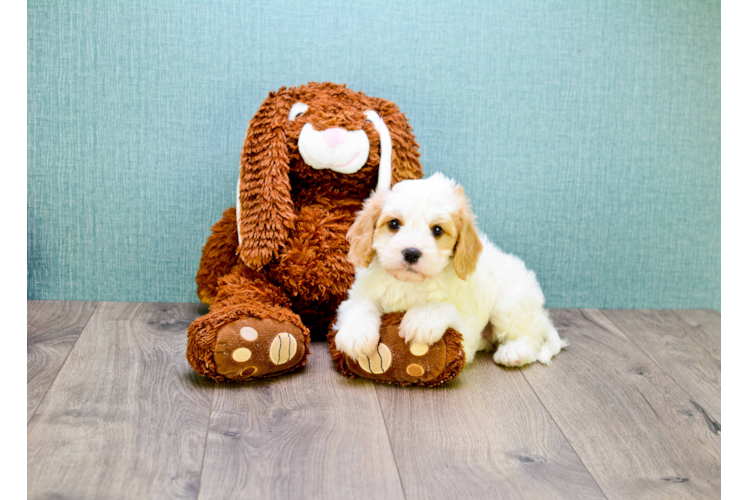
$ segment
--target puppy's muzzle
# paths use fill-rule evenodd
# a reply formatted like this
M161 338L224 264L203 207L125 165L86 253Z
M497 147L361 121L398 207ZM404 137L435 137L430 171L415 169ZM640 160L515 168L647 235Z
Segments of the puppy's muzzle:
M414 264L418 261L422 254L420 250L413 248L408 248L402 251L403 255L405 261L410 264Z

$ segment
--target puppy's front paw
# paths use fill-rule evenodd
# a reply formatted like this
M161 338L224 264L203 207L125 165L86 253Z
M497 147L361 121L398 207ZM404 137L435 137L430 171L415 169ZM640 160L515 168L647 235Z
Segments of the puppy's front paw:
M379 342L379 337L380 321L375 321L362 321L356 325L346 324L341 326L335 336L335 345L338 350L353 359L357 359L361 356L368 356L374 353Z
M499 346L493 357L494 361L498 364L513 367L519 367L536 361L538 356L537 350L527 343L521 340L517 341L510 341Z
M406 312L399 326L399 336L405 340L409 344L413 342L421 344L432 345L441 339L449 326L449 322L448 317L437 309L429 306L416 306Z

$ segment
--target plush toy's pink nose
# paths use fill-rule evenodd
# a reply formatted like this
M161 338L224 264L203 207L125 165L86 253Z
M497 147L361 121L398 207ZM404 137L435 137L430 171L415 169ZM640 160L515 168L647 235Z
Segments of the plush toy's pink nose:
M332 150L334 148L346 141L347 131L341 128L332 128L324 130L322 134L325 142Z

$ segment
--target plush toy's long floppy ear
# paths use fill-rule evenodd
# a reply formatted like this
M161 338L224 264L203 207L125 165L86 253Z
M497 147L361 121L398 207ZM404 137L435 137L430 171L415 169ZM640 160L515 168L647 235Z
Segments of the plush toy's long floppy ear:
M289 158L285 128L289 111L294 102L292 94L284 87L268 96L250 122L242 152L237 199L237 223L239 235L239 245L237 253L249 268L258 269L276 257L294 225L295 214L293 207L289 177Z
M405 116L394 102L379 98L374 98L376 105L374 109L386 125L391 138L392 148L392 173L391 186L405 179L419 179L424 177L419 159L418 145L410 125Z

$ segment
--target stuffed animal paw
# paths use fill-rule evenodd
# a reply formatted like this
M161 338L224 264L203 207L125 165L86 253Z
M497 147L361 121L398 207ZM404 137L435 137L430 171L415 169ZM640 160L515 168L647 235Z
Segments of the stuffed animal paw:
M453 329L447 329L443 336L431 345L415 342L409 344L399 335L399 328L405 313L391 313L382 316L379 342L372 354L353 359L336 349L335 337L337 332L332 325L327 337L330 350L337 370L347 377L360 377L380 382L401 385L439 386L451 380L463 369L465 361L461 335Z

